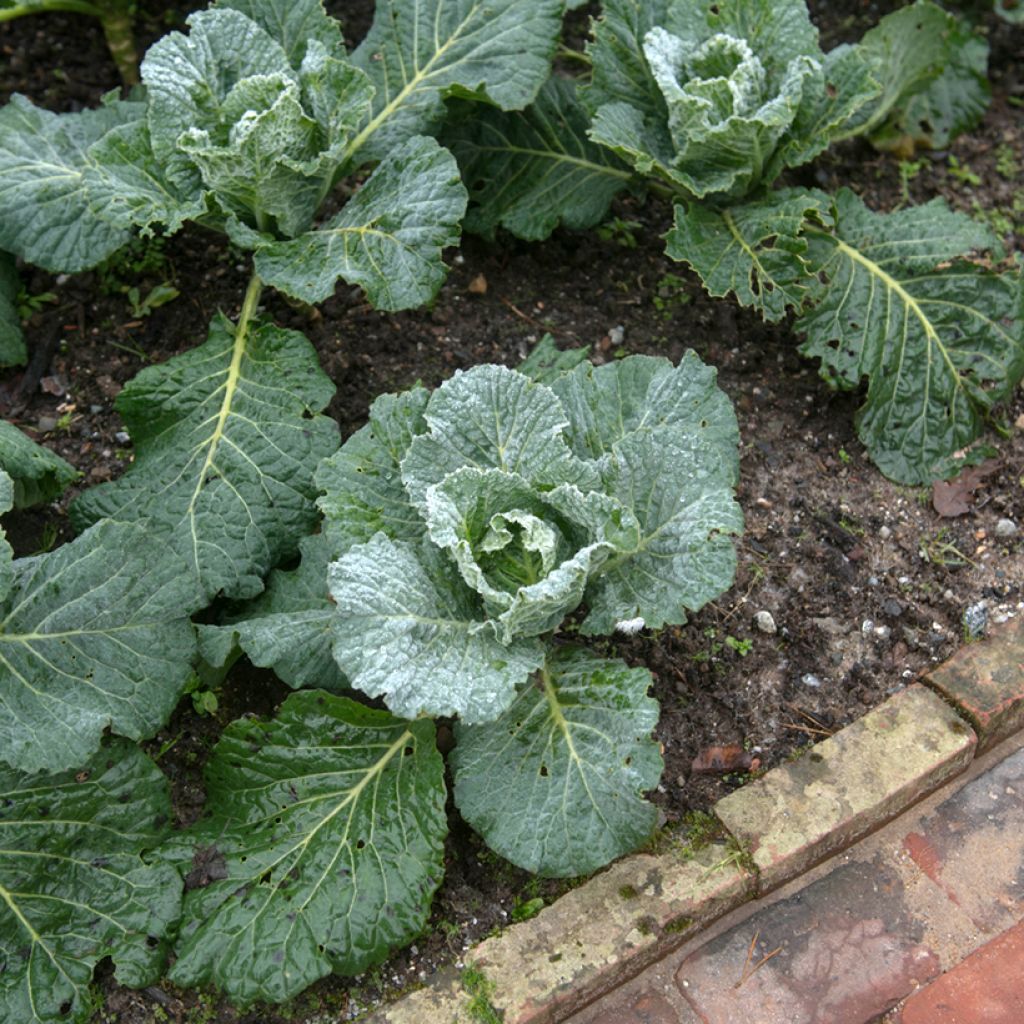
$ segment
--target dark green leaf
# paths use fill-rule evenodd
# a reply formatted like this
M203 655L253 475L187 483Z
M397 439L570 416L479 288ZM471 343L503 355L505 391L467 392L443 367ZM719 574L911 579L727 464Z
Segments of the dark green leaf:
M327 405L335 388L320 369L313 347L300 333L251 321L239 331L222 315L212 322L208 340L197 348L141 372L120 394L115 402L135 445L136 461L119 480L87 490L72 506L72 520L79 526L107 517L125 521L147 519L201 582L205 593L249 598L262 590L262 578L275 564L295 552L298 538L310 532L316 522L314 472L319 460L334 451L338 443L338 425L317 413Z
M21 286L13 258L9 253L0 252L0 366L4 367L24 364L28 358L17 306L17 301Z
M142 855L160 841L172 816L166 779L138 747L116 740L72 774L26 776L0 767L0 1015L0 1019L16 1024L51 1024L92 1018L90 985L95 965L105 957L113 957L119 983L139 987L156 982L165 961L167 935L180 914L181 882L172 867L151 863Z
M442 876L446 827L443 764L434 744L434 726L430 721L405 722L338 697L312 691L292 694L272 721L242 719L228 726L206 769L209 816L184 836L167 856L193 858L177 960L169 977L179 985L216 984L242 1006L258 999L281 1003L329 972L356 975L417 936L426 923L432 895Z
M82 474L54 452L35 443L10 423L0 420L0 467L9 474L14 483L14 507L22 508L50 500L62 493L67 486Z

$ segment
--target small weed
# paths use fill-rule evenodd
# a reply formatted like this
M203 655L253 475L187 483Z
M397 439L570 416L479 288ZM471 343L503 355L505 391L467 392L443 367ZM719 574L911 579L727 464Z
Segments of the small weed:
M903 204L907 204L911 202L911 198L909 190L909 182L917 177L925 164L924 160L915 161L901 160L898 165L899 169L901 195Z
M652 303L663 319L667 320L672 318L677 310L691 301L692 297L687 290L686 281L679 275L672 273L666 273L658 281Z
M838 457L841 463L848 466L851 461L851 457L849 453L841 446L838 451Z
M613 217L597 228L597 235L603 241L610 241L626 249L636 249L638 244L636 233L644 228L640 222L632 220L625 220L618 217Z
M950 175L962 183L974 186L981 186L981 178L972 170L968 164L961 164L955 155L950 154L948 158L948 168Z
M191 696L194 709L200 716L214 715L218 709L219 705L218 697L214 691L206 687L198 675L193 674L186 684L184 692Z
M968 564L976 566L976 563L960 550L949 538L949 532L946 528L942 528L931 538L923 540L919 551L921 558L931 564L955 568Z
M1003 178L1011 181L1017 178L1021 169L1012 147L1004 143L997 148L995 168L997 173Z
M140 296L140 289L134 286L130 287L126 293L134 318L146 318L156 309L176 299L181 294L178 290L165 281L150 289L145 296Z
M19 290L16 300L16 304L18 316L21 321L27 321L33 315L41 310L47 305L57 304L58 298L55 293L47 291L32 295L23 286Z
M728 634L724 640L725 646L737 653L741 657L745 657L749 654L753 647L753 641L748 638L740 639Z
M545 900L541 897L530 898L524 901L518 897L514 900L510 915L511 920L516 923L528 920L536 916L545 907Z

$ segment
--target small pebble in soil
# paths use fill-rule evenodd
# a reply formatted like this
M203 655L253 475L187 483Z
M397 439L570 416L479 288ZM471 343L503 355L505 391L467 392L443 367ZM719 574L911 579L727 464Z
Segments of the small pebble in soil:
M880 539L884 540L888 540L892 535L892 530L887 526L882 526L879 530L879 534Z
M807 673L801 677L801 683L812 688L820 688L822 685L822 680L814 674Z
M625 329L623 325L618 325L608 330L608 337L612 345L620 345L623 343L625 335Z
M963 613L963 622L965 629L970 637L975 639L981 637L984 633L988 623L989 614L986 602L981 601L968 607Z
M55 429L57 424L56 418L48 416L40 416L37 422L37 428L40 432L47 433Z
M759 610L754 617L754 622L756 626L761 632L771 635L777 633L777 627L774 618L770 612L766 610Z
M995 533L998 537L1006 539L1013 537L1017 534L1018 530L1017 524L1011 519L1007 518L1000 518L996 524L995 529Z
M130 436L127 432L123 431L117 431L115 434L115 440L120 444L127 444L131 441Z

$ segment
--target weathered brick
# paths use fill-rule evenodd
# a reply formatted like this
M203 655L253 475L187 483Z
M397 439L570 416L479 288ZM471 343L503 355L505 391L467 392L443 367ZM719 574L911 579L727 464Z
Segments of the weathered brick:
M683 961L676 974L677 987L705 1024L858 1024L876 1017L940 971L939 957L924 941L925 927L907 898L899 873L880 856L870 861L841 865L794 896L771 905L706 944Z
M976 740L972 731L942 699L920 686L913 686L897 694L863 718L815 746L796 761L770 771L766 776L721 799L714 811L751 854L760 874L760 891L773 889L900 813L905 808L962 770L971 760Z
M1024 1020L1024 921L980 948L955 967L909 998L902 1010L901 1024L1021 1024Z
M1024 750L1019 750L985 772L935 808L903 837L902 848L909 858L959 910L969 918L982 936L996 934L1017 921L1024 913Z
M530 921L512 927L475 948L469 957L495 985L492 1003L503 1015L504 1024L549 1024L630 977L683 942L700 927L750 897L754 883L723 847L711 844L686 861L677 852L629 857L567 894Z
M969 716L979 734L979 750L984 750L1024 727L1024 614L991 631L985 640L961 648L953 657L927 674L924 681Z

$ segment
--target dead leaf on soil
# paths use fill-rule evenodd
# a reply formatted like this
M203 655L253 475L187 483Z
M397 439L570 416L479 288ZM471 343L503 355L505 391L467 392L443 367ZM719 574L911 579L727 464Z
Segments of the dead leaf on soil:
M985 478L997 470L1000 464L997 459L990 459L979 465L965 468L955 479L948 481L934 481L932 503L935 510L941 517L951 518L966 514L972 506L975 492L982 484Z
M752 769L753 755L737 744L730 745L714 745L704 748L692 762L691 771L696 774L723 774L735 771L746 771Z
M480 273L473 278L470 282L467 289L471 294L482 295L486 294L488 287L487 279L484 274Z

